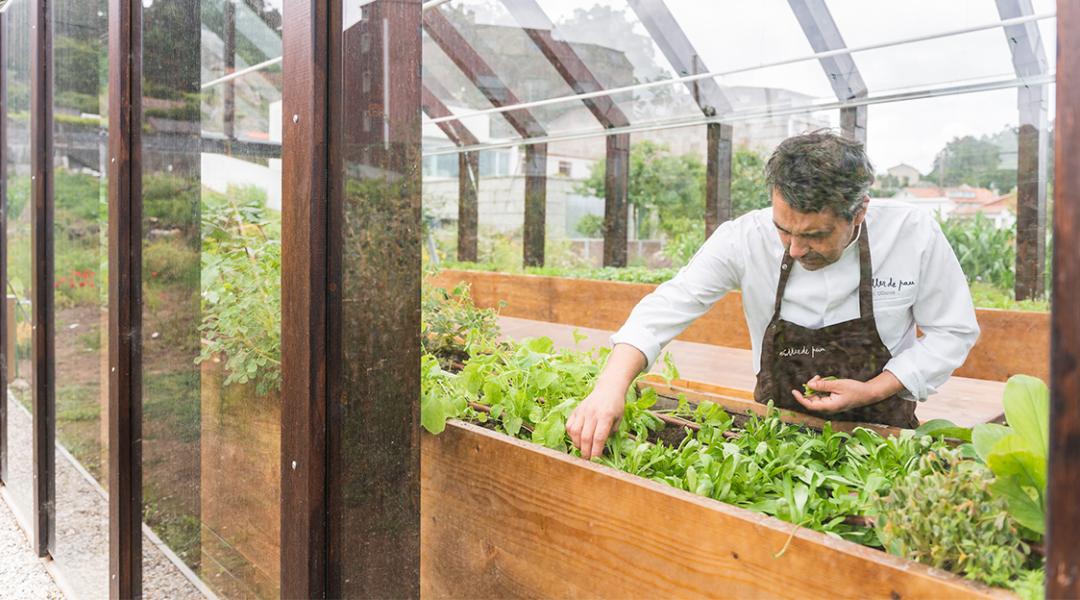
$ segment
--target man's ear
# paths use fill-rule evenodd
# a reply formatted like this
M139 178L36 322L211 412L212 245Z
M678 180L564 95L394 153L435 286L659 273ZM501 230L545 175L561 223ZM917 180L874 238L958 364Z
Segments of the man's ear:
M865 219L867 212L869 201L869 197L868 195L864 197L860 206L852 221L853 226L858 226L862 224Z

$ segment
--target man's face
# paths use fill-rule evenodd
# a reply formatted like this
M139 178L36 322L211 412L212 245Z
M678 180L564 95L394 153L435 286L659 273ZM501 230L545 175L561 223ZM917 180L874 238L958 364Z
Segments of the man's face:
M801 212L792 208L775 188L772 193L773 219L783 244L790 254L804 268L811 271L820 269L837 261L853 237L855 232L867 213L862 209L851 222L838 216L830 208L820 212Z

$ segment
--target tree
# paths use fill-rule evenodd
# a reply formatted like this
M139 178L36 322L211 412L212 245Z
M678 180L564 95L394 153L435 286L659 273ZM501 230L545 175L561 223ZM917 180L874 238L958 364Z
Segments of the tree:
M628 204L636 209L638 237L649 237L652 233L651 216L656 215L660 228L670 235L675 235L671 230L680 221L686 219L704 219L705 164L695 155L671 156L668 146L644 140L632 145L630 153L630 163L628 189ZM605 196L605 163L601 161L594 164L589 177L578 188L578 192L601 197Z
M732 197L733 213L736 217L751 211L769 206L771 202L765 181L765 160L760 154L745 148L740 148L735 151L732 162Z
M654 215L662 232L670 238L674 238L685 231L691 223L704 223L705 184L706 167L699 156L691 154L671 156L668 146L645 140L631 146L628 191L628 204L635 207L639 237L647 237L653 233L650 224ZM734 214L738 216L748 211L767 206L770 202L764 179L764 158L749 149L737 149L732 157L732 199ZM593 167L589 177L578 188L579 193L603 197L605 189L605 163L599 161Z
M977 137L969 136L953 138L935 157L933 170L927 178L943 186L954 186L964 184L995 189L1003 192L1013 189L1016 184L1016 168L1001 168L1001 158L1002 148L993 141L994 136L985 136Z

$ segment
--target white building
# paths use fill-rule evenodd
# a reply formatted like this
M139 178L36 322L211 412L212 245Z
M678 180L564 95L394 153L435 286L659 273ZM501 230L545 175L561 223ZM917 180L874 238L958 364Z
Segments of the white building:
M887 174L895 178L901 188L915 185L919 183L921 178L921 173L914 167L905 163L901 163L886 170Z

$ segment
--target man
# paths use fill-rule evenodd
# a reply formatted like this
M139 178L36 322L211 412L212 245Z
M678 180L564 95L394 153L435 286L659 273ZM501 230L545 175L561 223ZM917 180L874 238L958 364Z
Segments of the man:
M868 191L873 181L873 168L861 144L827 132L816 132L787 139L774 151L765 168L773 205L722 224L677 275L643 299L611 340L614 348L590 395L570 415L566 429L585 458L599 456L611 429L623 414L626 390L639 373L653 364L663 347L730 290L741 289L757 375L755 400L828 418L915 427L915 404L934 392L964 361L979 332L969 288L958 262L934 217L912 206L887 200L869 200ZM818 394L803 395L804 383Z

